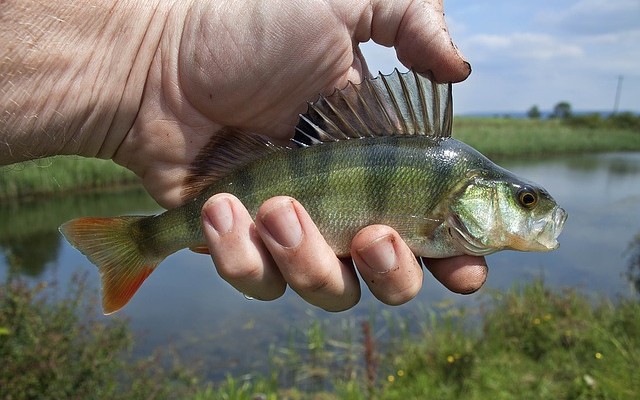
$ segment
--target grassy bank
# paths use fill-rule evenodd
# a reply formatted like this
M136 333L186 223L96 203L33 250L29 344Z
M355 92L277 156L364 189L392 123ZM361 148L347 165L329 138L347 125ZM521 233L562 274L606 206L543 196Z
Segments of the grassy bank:
M454 137L474 147L489 157L515 157L588 152L640 151L640 117L631 116L626 123L590 118L577 117L570 120L539 120L496 118L468 118L462 117L454 119ZM109 161L74 157L55 157L43 160L33 161L11 166L0 167L0 199L33 197L45 194L66 193L70 191L87 190L139 183L139 179L127 170Z
M200 378L197 370L180 363L178 358L159 355L134 363L130 358L131 335L125 323L115 318L97 320L92 302L86 300L81 281L76 285L63 296L51 296L51 288L31 288L14 281L0 287L0 397L13 399L48 398L128 398L245 399L405 399L411 398L466 399L539 399L633 399L640 391L640 381L635 378L640 367L640 302L636 299L597 302L573 291L549 291L541 281L505 292L495 293L478 309L446 308L424 315L422 333L413 334L406 331L407 320L388 317L382 326L368 320L345 323L342 333L332 337L323 321L316 321L285 348L274 349L270 361L271 371L268 375L229 376L223 382L209 382Z
M455 118L454 123L454 137L470 145L489 157L527 157L544 155L626 151L640 151L640 128L633 127L623 127L613 124L608 124L603 121L598 124L579 123L560 120L542 120L498 118Z
M140 182L138 177L130 171L108 160L93 159L71 156L59 156L0 167L0 201L7 199L18 198L26 199L39 196L58 193L62 194L80 191L90 191L134 185Z

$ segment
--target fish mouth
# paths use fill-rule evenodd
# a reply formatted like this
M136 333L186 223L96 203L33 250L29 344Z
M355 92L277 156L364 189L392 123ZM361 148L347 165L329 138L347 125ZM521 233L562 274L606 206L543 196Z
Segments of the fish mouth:
M454 214L449 215L446 220L449 234L452 238L454 244L457 249L466 254L477 256L482 256L490 254L503 249L509 249L523 251L535 251L546 252L554 250L559 247L558 237L562 231L568 215L566 211L560 207L556 207L549 217L540 219L531 224L527 230L529 234L525 236L521 236L517 234L507 234L498 246L493 247L485 244L471 234L459 217Z
M454 245L465 254L477 256L483 256L492 253L500 249L496 249L488 247L473 236L459 218L454 214L452 214L447 217L446 222L449 229L448 230L450 235L453 239Z
M542 251L549 251L557 249L559 246L558 238L562 231L568 216L567 212L562 208L556 207L553 212L550 219L542 220L538 222L532 227L532 231L537 232L535 241L538 246L531 250Z

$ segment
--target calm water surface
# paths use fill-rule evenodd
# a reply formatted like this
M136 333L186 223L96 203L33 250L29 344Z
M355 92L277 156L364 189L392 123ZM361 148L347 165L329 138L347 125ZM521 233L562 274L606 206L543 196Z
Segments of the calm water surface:
M136 354L146 355L159 346L171 346L185 359L194 356L204 361L214 377L228 372L241 373L264 367L271 347L285 344L295 326L305 329L314 320L334 322L384 315L412 315L418 323L434 305L446 303L476 305L483 299L481 293L493 289L502 289L541 277L552 287L573 287L596 296L635 296L633 281L640 285L640 266L630 264L631 255L640 250L640 152L595 155L567 156L542 160L506 161L502 165L520 175L543 185L569 213L559 250L549 253L504 252L488 256L490 271L488 281L480 293L469 296L454 295L443 289L429 274L419 295L406 305L395 307L380 305L364 288L362 301L353 309L339 314L331 314L309 306L291 292L272 303L248 300L218 277L208 256L182 251L171 256L156 270L129 304L114 318L127 317L137 335ZM55 280L63 287L75 272L89 271L88 283L94 290L99 291L98 276L93 266L80 254L59 237L55 227L65 220L82 215L110 215L126 213L149 213L158 210L145 195L117 193L61 200L18 207L14 205L0 207L0 278L5 279L9 273L24 275L29 281Z

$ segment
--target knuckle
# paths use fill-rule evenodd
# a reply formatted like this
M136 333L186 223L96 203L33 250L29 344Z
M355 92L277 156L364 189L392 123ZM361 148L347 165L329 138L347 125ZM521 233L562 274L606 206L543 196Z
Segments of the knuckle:
M417 294L421 286L421 285L411 284L406 287L389 294L380 300L386 304L391 305L400 305L406 303L414 298Z
M223 263L219 264L214 262L221 277L229 281L236 281L259 280L263 272L263 266L251 260L244 262L239 262Z
M289 285L297 291L304 293L315 293L322 292L330 286L332 280L330 271L323 273L293 273L288 280Z

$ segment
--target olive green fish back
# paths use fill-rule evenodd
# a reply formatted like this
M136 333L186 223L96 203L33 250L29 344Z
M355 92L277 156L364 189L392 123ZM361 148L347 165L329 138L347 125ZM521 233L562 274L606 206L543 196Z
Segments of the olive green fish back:
M424 76L412 71L401 73L396 69L389 75L379 74L375 79L366 79L360 84L349 83L346 87L328 96L320 96L318 100L308 103L307 113L301 114L292 143L292 147L279 146L261 136L227 127L213 137L197 156L184 183L183 199L187 200L201 193L220 179L256 160L278 151L296 151L295 147L306 147L320 145L325 142L388 136L421 135L441 139L451 137L452 115L451 83L437 83L429 76Z

